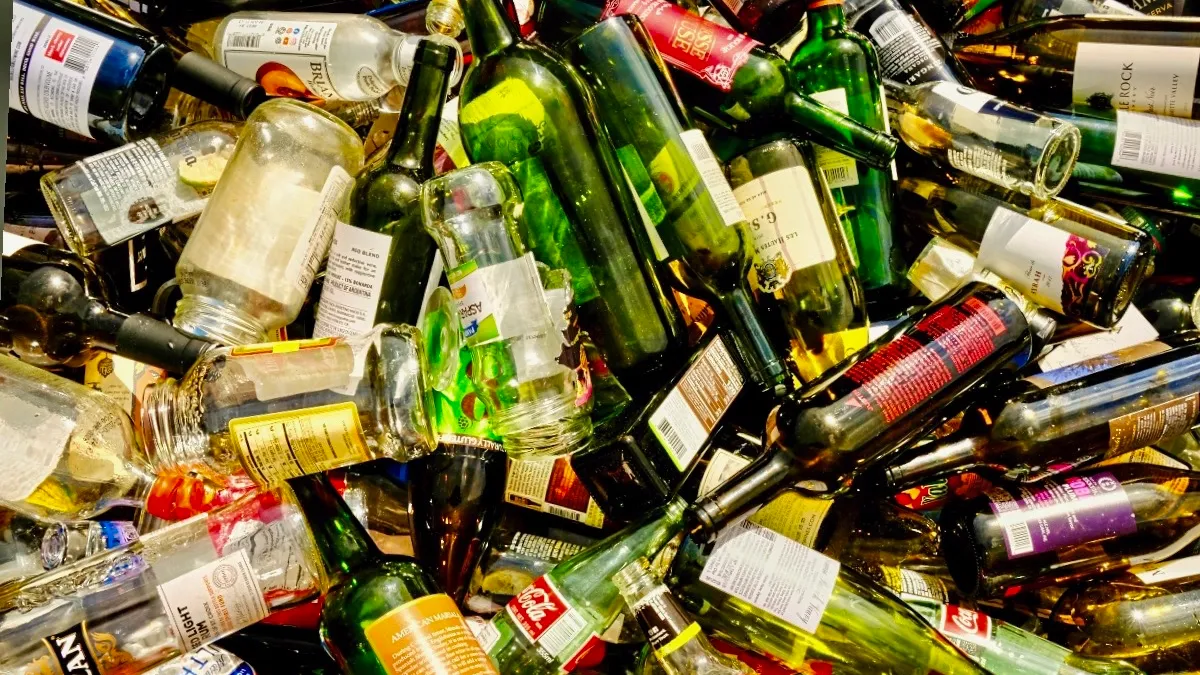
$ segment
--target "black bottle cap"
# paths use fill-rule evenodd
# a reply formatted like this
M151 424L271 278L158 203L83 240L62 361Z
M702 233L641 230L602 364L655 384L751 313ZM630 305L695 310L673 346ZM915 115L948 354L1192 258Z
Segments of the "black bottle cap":
M183 333L164 321L139 313L128 317L117 332L115 350L118 354L149 365L160 367L173 374L184 374L205 351L213 347L214 343Z
M184 92L229 111L244 119L259 105L265 101L267 97L263 88L256 82L224 67L196 52L189 52L178 61L172 80L172 86Z

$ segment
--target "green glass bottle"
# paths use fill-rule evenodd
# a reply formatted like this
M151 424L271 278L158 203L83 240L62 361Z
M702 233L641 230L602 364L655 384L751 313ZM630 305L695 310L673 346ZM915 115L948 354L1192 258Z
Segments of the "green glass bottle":
M792 56L790 63L793 86L828 106L868 126L889 131L876 53L869 40L847 27L841 0L813 0L809 5L807 36ZM870 301L887 303L902 287L902 276L893 244L892 181L895 173L866 166L829 148L819 147L816 160L838 204L842 221L853 246L859 276Z
M453 600L441 590L417 560L407 556L383 555L322 473L288 481L310 527L331 582L321 614L320 632L327 650L347 675L431 675L451 673L458 675L492 675L496 674ZM453 652L453 662L446 657Z
M338 223L331 243L325 279L317 310L314 337L359 335L381 322L416 324L437 250L435 244L423 229L419 197L420 185L435 175L433 160L442 108L450 78L459 57L452 47L430 40L421 40L415 50L414 65L397 124L386 158L363 169L357 176L351 199L350 224Z

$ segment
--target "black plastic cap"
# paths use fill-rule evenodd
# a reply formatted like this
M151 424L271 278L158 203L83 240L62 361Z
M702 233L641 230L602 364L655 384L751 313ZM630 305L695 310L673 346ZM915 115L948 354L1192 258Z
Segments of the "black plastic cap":
M268 99L264 89L255 81L232 71L196 52L189 52L178 61L172 80L172 86L184 92L229 111L244 119L259 105Z

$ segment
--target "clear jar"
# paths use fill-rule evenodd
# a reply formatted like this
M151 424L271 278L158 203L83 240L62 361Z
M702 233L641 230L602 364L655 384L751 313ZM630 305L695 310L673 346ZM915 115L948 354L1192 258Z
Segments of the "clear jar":
M428 416L430 409L423 341L417 328L382 323L368 334L352 338L327 338L213 349L206 353L181 380L167 379L146 388L141 421L147 452L158 471L204 464L228 474L244 470L259 486L277 485L290 478L384 457L404 462L430 453L436 444Z
M179 329L226 344L237 345L264 341L267 332L291 323L297 316L330 243L335 224L347 206L354 175L362 168L364 158L361 140L347 124L314 106L288 99L274 99L258 107L248 120L232 157L182 253L175 272L183 295L177 306L174 323Z

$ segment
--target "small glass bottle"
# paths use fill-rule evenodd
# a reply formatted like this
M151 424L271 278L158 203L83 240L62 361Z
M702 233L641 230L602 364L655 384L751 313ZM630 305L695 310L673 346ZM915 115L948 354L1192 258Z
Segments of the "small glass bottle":
M425 16L425 28L431 34L441 34L453 38L457 38L465 28L465 19L457 0L431 0L427 6Z
M493 429L500 435L509 454L565 454L591 436L590 390L577 369L563 363L564 344L570 344L562 324L563 310L570 307L570 285L555 289L553 297L543 283L532 253L526 251L519 234L523 204L516 180L501 163L487 162L445 174L426 183L421 190L425 228L438 243L456 301L467 344L473 349L473 380L487 403Z
M249 118L219 185L215 188L179 260L176 271L183 297L177 305L174 324L184 331L231 345L263 342L268 331L290 324L297 316L327 250L336 224L347 204L353 175L363 167L362 142L354 131L338 118L307 104L287 99L275 99L260 106Z
M148 454L159 470L205 464L227 474L243 470L259 485L273 486L287 479L382 457L405 461L430 453L435 444L428 416L426 369L420 331L411 327L382 324L369 334L348 339L330 338L212 349L181 380L167 379L147 387L142 410L142 432Z

